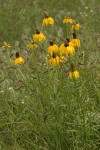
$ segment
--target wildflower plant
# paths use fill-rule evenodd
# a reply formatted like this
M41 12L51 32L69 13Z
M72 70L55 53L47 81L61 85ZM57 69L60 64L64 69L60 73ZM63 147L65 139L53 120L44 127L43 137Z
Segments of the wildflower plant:
M62 63L66 62L67 62L67 63L67 66L71 66L72 65L68 65L69 64L73 63L73 56L74 58L76 54L77 56L75 48L76 49L77 47L80 48L80 41L78 37L77 39L77 30L79 30L80 26L80 24L77 24L72 18L68 17L62 20L63 24L68 23L72 26L69 31L71 34L70 33L71 41L70 38L69 39L68 35L66 35L67 39L66 37L64 41L61 45L60 42L60 40L58 44L55 44L53 40L53 39L49 42L50 44L47 48L47 54L48 52L50 59L49 57L48 64L55 67L59 66L60 69L60 66L65 65ZM45 26L49 25L49 22L47 21L49 17L47 11L45 14L45 19L44 17L42 25ZM71 73L69 73L70 79L72 79L73 75L73 73L71 77ZM77 79L79 77L79 73L77 77L75 75L75 79ZM49 35L47 35L47 39L49 39ZM52 24L54 24L53 22ZM70 67L69 69L71 69ZM46 28L45 29L46 31ZM66 60L68 61L65 61Z
M61 150L72 149L82 150L80 149L94 150L99 149L99 142L98 138L99 128L99 108L97 112L96 109L99 103L99 95L97 78L99 75L98 61L92 61L99 58L99 53L95 47L93 50L87 48L94 42L96 44L97 38L89 39L85 31L83 17L82 20L83 22L82 29L80 24L81 18L77 17L72 12L73 18L69 16L64 18L66 8L63 7L64 3L72 3L67 1L61 2L62 6L64 10L60 10L58 6L54 11L50 10L52 14L45 12L41 17L39 13L44 10L40 8L44 2L46 8L46 3L50 5L51 9L54 3L43 1L29 1L25 2L25 8L21 9L22 5L17 7L15 6L16 2L11 1L14 5L9 9L10 13L4 13L1 17L12 13L14 7L17 8L8 20L4 26L0 27L4 29L6 24L9 24L11 18L15 20L14 29L6 30L5 28L5 33L0 31L1 39L6 33L10 36L10 31L16 31L12 35L13 40L10 41L11 37L5 39L11 42L11 45L5 42L1 45L0 56L0 134L3 138L0 138L0 149L17 149L34 150L38 149L53 150ZM19 19L22 18L22 20L18 21L18 15L16 23L15 13L19 10ZM6 2L1 4L4 10L7 7ZM17 29L20 25L21 38L17 32L19 33ZM28 10L33 3L35 10L32 9ZM85 26L86 26L90 20L90 16L88 17ZM29 12L32 13L30 17L27 16ZM56 10L58 14L53 16L53 12L56 14ZM73 0L71 7L73 7L74 2ZM42 4L38 9L38 4ZM31 27L26 28L28 24ZM60 1L55 4L59 5ZM92 36L95 37L94 31ZM14 42L18 35L18 39ZM24 3L21 0L20 3ZM79 18L80 22L77 22Z
M66 63L66 68L70 66L69 64L73 63L73 58L77 55L75 50L77 47L80 48L80 41L78 37L77 39L77 30L79 30L80 26L80 24L77 24L72 18L68 17L62 20L63 24L68 23L70 24L71 28L69 30L70 35L66 35L64 42L61 44L60 44L62 41L57 42L57 45L56 43L53 39L53 35L51 31L49 34L49 31L54 29L55 31L55 26L57 25L51 27L51 25L54 25L54 19L50 17L49 16L47 12L45 12L44 15L44 17L42 21L41 28L43 27L43 31L45 30L46 35L41 31L37 29L35 34L33 34L32 40L27 46L28 49L33 49L34 53L34 54L39 52L39 49L41 49L44 42L45 48L43 56L45 55L45 59L48 65L50 65L52 67L59 67L59 71L61 69L61 65L62 67L66 61L67 65ZM74 75L73 74L69 73L70 78L71 80ZM51 30L47 30L46 26L49 26L49 29ZM76 80L79 76L79 74L77 78L75 75L75 78ZM34 59L39 59L35 57ZM39 48L38 49L38 50L35 49ZM71 68L68 69L71 70ZM52 40L51 38L52 36ZM36 51L38 52L35 52ZM35 62L36 64L36 61Z

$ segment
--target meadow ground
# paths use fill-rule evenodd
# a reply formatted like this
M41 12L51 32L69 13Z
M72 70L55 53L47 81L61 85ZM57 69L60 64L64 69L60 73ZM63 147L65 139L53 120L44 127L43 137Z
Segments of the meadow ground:
M0 150L99 150L100 146L100 73L100 66L99 64L100 52L100 1L98 0L46 0L0 0ZM70 29L71 25L62 23L62 20L67 16L71 16L78 24L79 22L81 26L77 34L81 42L80 48L76 48L74 56L67 56L68 62L64 62L64 63L55 67L48 64L48 59L52 58L47 52L48 47L51 40L59 46L63 43L66 36L72 39L72 32ZM37 28L46 35L46 40L42 42L37 42L38 48L29 49L27 46L36 30ZM46 27L42 25L42 20L44 17L44 11L47 11L50 16L55 20L55 25ZM78 79L69 79L70 66L69 62L73 62L75 69L78 70L80 75ZM15 53L20 52L20 56L24 58L25 63L19 65L15 65L11 62L15 59ZM2 47L4 41L11 44L10 48Z

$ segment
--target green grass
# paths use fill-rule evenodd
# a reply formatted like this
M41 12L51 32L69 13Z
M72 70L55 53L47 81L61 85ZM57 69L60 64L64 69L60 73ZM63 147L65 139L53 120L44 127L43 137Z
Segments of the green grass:
M46 0L20 0L0 0L0 47L2 47L4 40L13 46L8 51L0 49L0 150L99 150L100 144L100 85L99 87L100 79L100 68L99 63L100 51L99 53L100 45L100 21L99 16L100 10L100 4L99 0L83 0L79 1L75 0L59 0L61 1L53 0L52 1ZM68 64L56 68L48 66L47 59L48 59L47 52L48 43L51 39L55 41L56 44L60 45L63 41L65 37L71 34L68 29L68 25L62 24L62 21L66 15L73 17L77 22L81 24L81 28L78 33L79 38L81 42L81 48L76 53L73 59L76 68L80 73L80 77L77 81L69 80L68 74L69 68ZM35 32L36 28L40 29L44 33L48 35L47 41L40 44L40 48L37 50L28 50L26 46L32 36ZM45 10L47 10L50 16L54 18L55 22L55 27L49 28L47 29L41 25ZM20 50L20 55L25 59L25 63L20 65L14 65L10 62L15 58L15 52ZM10 58L7 56L10 55Z

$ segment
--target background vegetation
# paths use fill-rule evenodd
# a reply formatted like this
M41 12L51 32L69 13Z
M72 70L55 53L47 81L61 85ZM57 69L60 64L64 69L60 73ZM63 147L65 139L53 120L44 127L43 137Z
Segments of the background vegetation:
M100 84L99 62L100 52L100 1L98 0L34 0L0 0L0 44L2 48L4 40L12 45L10 51L10 60L14 60L16 51L20 51L21 56L23 56L25 60L25 64L14 66L8 59L6 51L0 48L0 150L99 150L100 144L100 139L99 135L100 131ZM63 72L57 68L48 67L47 63L47 56L46 56L48 40L46 44L42 44L40 49L36 51L28 50L26 46L32 36L37 28L45 33L45 29L41 25L45 10L48 11L49 15L54 18L56 24L52 37L51 29L47 29L50 34L50 39L53 39L57 44L61 44L67 33L66 26L62 24L62 20L68 15L75 19L79 23L82 25L78 35L81 41L81 47L74 60L76 68L80 73L80 79L74 82L68 79L68 66L65 65Z

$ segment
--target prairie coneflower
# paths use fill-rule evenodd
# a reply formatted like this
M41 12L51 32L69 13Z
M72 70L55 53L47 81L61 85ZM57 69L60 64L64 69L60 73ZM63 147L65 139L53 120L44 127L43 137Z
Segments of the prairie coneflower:
M76 33L74 30L73 35L73 39L71 41L73 45L73 46L78 47L80 47L80 40L77 38Z
M49 53L52 57L53 53L57 53L58 51L58 46L51 41L50 44L50 46L48 48L48 55Z
M72 46L70 42L70 45L66 40L65 43L61 44L60 48L59 46L59 51L60 55L66 54L68 56L69 55L73 56L75 54L75 50L73 46L73 44Z
M68 23L72 24L73 23L73 19L68 17L64 19L63 18L63 23Z
M42 26L54 25L54 21L53 18L48 16L47 12L43 13L45 14L45 17L42 22Z
M44 34L37 30L36 29L36 34L33 35L33 40L34 42L39 41L44 41L46 39L44 35Z
M36 48L37 50L38 46L39 45L35 44L33 41L28 44L27 45L27 46L29 49Z
M69 72L69 78L72 79L74 78L75 79L79 78L79 72L76 70L72 72Z
M59 49L59 53L62 57L63 54L65 54L66 47L64 43L60 45Z
M71 64L71 70L73 71L69 72L69 78L71 79L75 79L79 78L79 72L76 70L75 69L73 64Z
M59 66L60 62L60 57L55 55L55 53L53 53L53 57L48 61L49 64L53 66Z
M1 47L5 49L12 47L11 46L10 44L6 44L8 43L4 41L4 45Z
M15 65L18 64L24 63L24 59L21 57L20 58L19 52L16 52L16 58L13 62Z
M80 28L80 24L78 23L77 25L75 22L74 26L73 24L71 29L74 30L79 30Z

